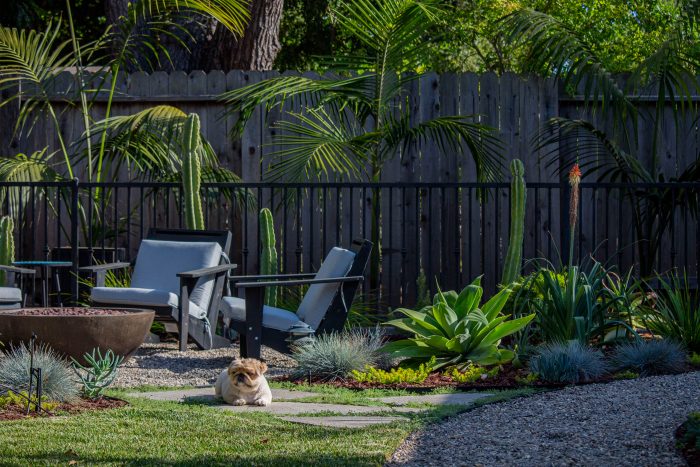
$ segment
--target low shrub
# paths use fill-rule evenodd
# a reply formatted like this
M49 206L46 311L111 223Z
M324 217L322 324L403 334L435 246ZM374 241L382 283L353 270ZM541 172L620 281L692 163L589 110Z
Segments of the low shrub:
M700 354L695 352L692 352L689 358L689 362L692 366L696 367L700 367Z
M638 340L617 346L613 358L613 362L618 370L631 370L643 376L673 374L681 372L685 369L687 360L685 352L679 344L669 340L652 339L654 340Z
M81 365L75 360L73 360L73 368L80 381L82 388L81 390L84 396L93 399L100 398L106 388L112 384L118 373L118 367L123 360L123 356L118 356L110 349L103 356L98 347L90 353L86 353L83 357L88 364L87 367Z
M333 333L320 335L308 343L294 347L292 351L292 357L296 360L298 365L292 376L298 378L309 376L315 377L325 381L329 381L347 378L353 370L360 371L366 367L374 365L378 359L378 349L383 345L384 339L383 332L378 328L371 331L364 331L356 329L339 333Z
M678 447L683 453L687 461L688 465L697 465L700 461L700 412L692 412L681 426L676 433L677 437L677 443Z
M73 371L68 363L46 345L38 345L34 353L34 368L42 368L42 379L43 393L48 399L61 402L71 400L78 396L78 387L74 378ZM22 345L10 350L4 357L0 358L0 384L20 390L29 386L30 363L30 351L26 346Z
M18 393L9 390L6 394L0 395L0 410L11 406L15 406L23 408L26 408L28 398L26 390ZM58 407L58 403L54 401L46 400L42 398L41 404L42 410L52 411ZM31 397L30 406L30 411L36 411L36 397L35 395Z
M429 362L421 364L416 368L393 368L388 371L370 366L366 366L364 371L353 370L351 373L352 378L359 382L364 383L394 384L409 383L419 384L425 381L432 371L432 367L435 363L435 359L431 359Z
M619 372L613 374L612 378L615 380L621 380L636 379L640 377L640 374L636 372L630 370L627 370Z
M546 345L540 348L530 361L530 370L538 375L540 379L553 383L577 383L593 381L601 377L607 373L607 366L603 358L602 353L583 345L577 341L571 341L565 344L558 343Z
M536 373L531 372L526 375L527 376L522 376L516 375L515 380L518 384L528 386L533 384L539 380L540 380L539 375Z
M451 377L455 382L463 384L475 382L482 379L493 378L499 373L500 368L496 366L489 370L483 367L476 365L471 365L461 371L454 367L451 372L446 372L445 375Z

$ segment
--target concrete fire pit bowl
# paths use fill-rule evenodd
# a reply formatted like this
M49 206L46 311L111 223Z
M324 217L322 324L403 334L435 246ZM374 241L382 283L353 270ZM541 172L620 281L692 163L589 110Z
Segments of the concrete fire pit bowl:
M125 356L125 360L134 353L143 342L150 329L155 314L153 310L133 309L69 308L27 308L15 310L0 310L0 341L6 346L16 346L23 343L28 344L33 332L37 337L37 343L43 343L67 357L72 357L83 363L82 356L96 348L104 352L110 348L117 355Z

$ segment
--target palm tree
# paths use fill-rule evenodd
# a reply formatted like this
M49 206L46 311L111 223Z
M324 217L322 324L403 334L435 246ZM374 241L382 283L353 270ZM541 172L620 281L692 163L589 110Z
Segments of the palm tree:
M698 110L693 101L700 84L696 76L700 66L698 59L700 1L679 1L677 15L669 26L669 34L653 53L639 61L624 82L609 72L584 39L554 17L538 11L523 9L513 12L502 20L502 27L513 42L527 48L527 71L556 77L563 87L583 96L590 120L558 117L550 119L534 140L537 149L552 149L543 156L549 158L548 165L567 170L575 161L591 175L595 174L600 181L631 183L637 182L650 183L669 181L700 181L700 159L680 170L677 176L666 175L661 168L661 134L666 109L671 109L676 123ZM671 193L668 189L655 188L627 194L633 205L641 274L650 274L664 234L677 207L687 214L697 208L689 193ZM640 146L640 123L650 123L652 128L650 149ZM598 114L612 119L612 129L607 133L599 128L595 122ZM638 107L640 96L653 96L653 111L645 112ZM643 163L643 150L652 152L647 164ZM571 153L560 153L560 147L575 147Z
M20 109L14 130L20 135L30 131L38 118L48 116L55 128L59 146L55 152L49 152L51 148L38 148L30 157L23 154L8 155L0 160L0 181L51 181L76 178L91 182L103 182L108 175L112 180L117 177L121 167L127 166L131 175L159 180L178 181L180 173L180 134L186 115L178 108L171 106L157 106L127 117L111 117L111 110L119 72L128 66L153 65L168 58L167 51L153 36L157 34L179 41L185 46L181 31L170 26L168 19L175 13L196 13L213 17L235 34L242 34L249 14L246 0L137 0L130 3L128 14L106 30L102 38L95 43L83 44L76 38L69 0L67 20L71 38L62 42L59 37L62 21L50 22L44 31L26 30L0 27L0 91L6 91L9 95L0 102L0 106L17 102ZM65 141L59 122L59 112L52 101L51 89L59 75L70 70L75 76L75 91L78 97L85 133L74 141ZM222 167L208 142L200 135L201 154L205 181L239 181L238 176ZM99 121L92 119L93 98L106 87L108 91L105 118ZM97 190L93 194L96 207L100 196L108 197L110 193ZM98 66L100 71L87 78L87 65ZM77 173L77 162L86 162L84 171ZM9 191L10 198L23 198Z
M341 2L331 11L339 28L344 29L361 44L367 54L359 56L335 56L324 60L329 72L320 78L286 76L273 78L225 93L222 97L229 111L239 116L234 132L241 131L257 106L263 104L269 109L289 99L303 99L307 108L301 112L286 112L276 125L275 143L282 148L273 154L268 176L273 180L299 181L314 178L338 179L359 178L374 182L380 182L384 164L407 148L429 141L434 142L439 150L448 155L469 153L476 164L479 180L495 180L501 172L500 143L493 130L479 123L475 116L445 116L415 124L411 120L410 109L403 101L405 86L421 76L416 71L420 54L425 51L427 32L446 12L440 0L350 0ZM372 218L371 235L376 247L373 251L370 276L376 286L380 253L380 191L375 187L372 191Z

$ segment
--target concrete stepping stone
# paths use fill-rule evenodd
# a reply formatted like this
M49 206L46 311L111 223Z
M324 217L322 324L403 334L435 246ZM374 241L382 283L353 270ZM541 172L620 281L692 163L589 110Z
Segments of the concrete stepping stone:
M377 413L397 413L397 414L421 412L423 410L416 408L376 406L360 406L340 404L322 403L286 402L275 402L273 397L273 403L269 406L264 407L247 405L245 406L234 406L226 404L222 404L211 406L214 408L238 413L255 412L269 413L274 415L281 416L330 412L340 415L347 415Z
M134 393L127 394L130 396L147 398L153 400L182 402L187 401L200 401L205 402L218 400L215 396L213 387L209 386L190 389ZM306 391L296 391L284 389L272 389L273 400L293 400L316 396L319 394Z
M401 406L413 403L422 403L434 405L472 405L476 400L493 395L489 393L449 393L447 394L432 394L409 396L394 396L377 398L376 400L389 404Z
M282 419L290 422L304 424L327 427L340 428L362 428L374 425L385 424L404 419L403 417L387 416L330 416L328 417L282 417Z

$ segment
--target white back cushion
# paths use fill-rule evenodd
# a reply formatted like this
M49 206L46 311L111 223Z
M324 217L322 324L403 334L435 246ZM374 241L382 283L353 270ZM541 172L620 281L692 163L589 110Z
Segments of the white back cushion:
M171 292L179 296L180 279L175 274L183 272L219 265L222 257L222 248L217 242L188 242L153 240L146 239L141 242L130 286L134 288L152 289ZM213 276L206 276L199 279L190 296L190 301L203 309L208 309L214 285Z
M329 283L327 284L315 284L310 286L301 303L297 312L300 319L315 329L317 329L341 284L337 283ZM318 279L345 277L354 262L355 253L345 249L334 247L327 255L315 276Z

